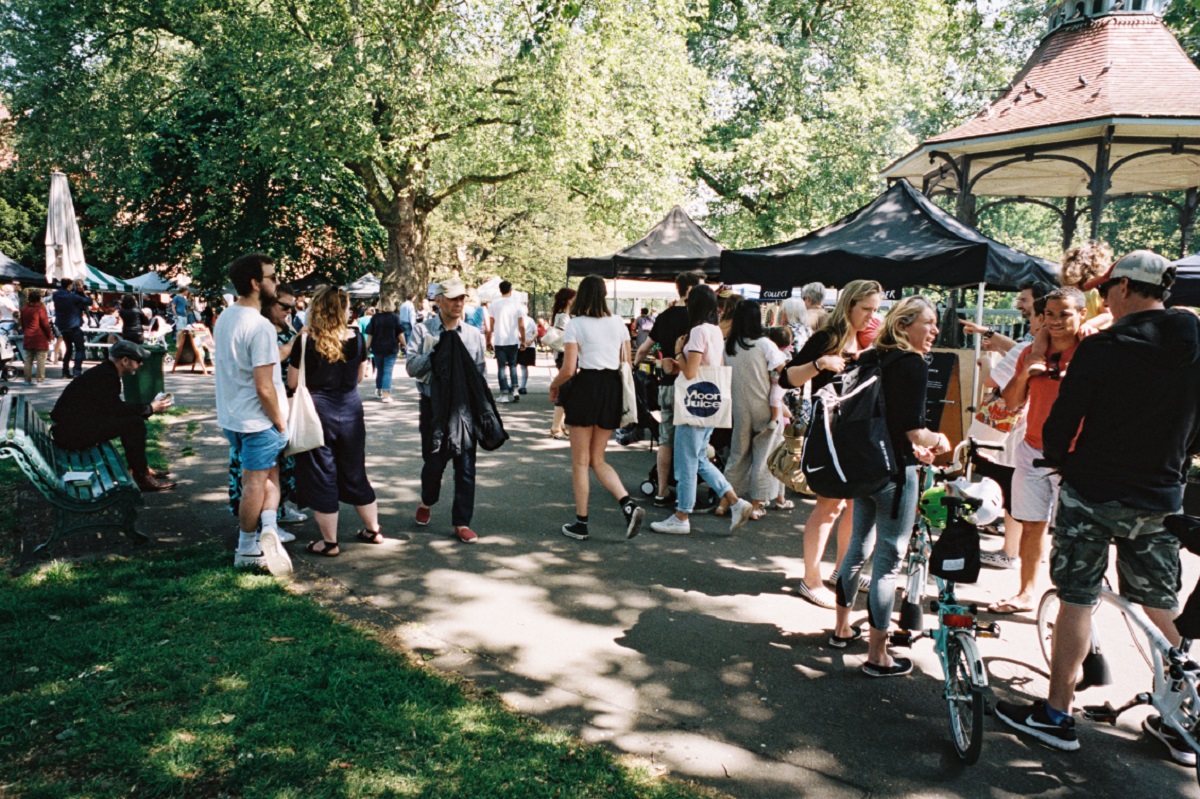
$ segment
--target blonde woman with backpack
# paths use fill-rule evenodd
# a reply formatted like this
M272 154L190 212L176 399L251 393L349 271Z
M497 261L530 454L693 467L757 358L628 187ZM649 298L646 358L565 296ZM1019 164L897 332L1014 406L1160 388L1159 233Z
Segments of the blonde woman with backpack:
M779 384L783 389L800 388L809 382L814 392L835 381L859 354L858 333L866 328L880 307L883 297L882 285L872 280L854 280L846 284L841 290L835 307L821 328L812 335L796 353L781 374ZM804 527L803 546L805 572L799 588L800 596L813 604L832 609L836 603L834 593L823 585L820 564L832 528L839 515L846 511L838 533L838 558L840 562L850 538L850 518L852 503L845 500L818 496L814 507Z
M897 303L887 316L872 349L861 357L864 366L878 364L888 433L898 472L880 490L854 500L852 536L840 567L840 576L836 586L836 623L828 645L842 649L861 637L861 631L850 626L849 618L859 587L859 573L873 541L874 550L868 608L870 632L868 656L862 670L870 677L904 676L912 671L912 660L892 657L886 648L895 597L896 578L910 536L920 493L918 466L951 449L945 435L926 429L925 412L928 366L924 358L932 348L938 332L936 311L928 299L916 294Z

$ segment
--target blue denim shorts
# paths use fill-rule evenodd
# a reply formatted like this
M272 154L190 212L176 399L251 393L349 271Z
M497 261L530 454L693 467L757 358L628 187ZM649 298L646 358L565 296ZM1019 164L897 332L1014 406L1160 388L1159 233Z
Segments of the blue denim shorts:
M225 429L225 434L231 445L240 455L243 471L264 471L270 469L276 465L278 457L286 447L287 441L286 435L273 426L265 430L253 433L241 433Z

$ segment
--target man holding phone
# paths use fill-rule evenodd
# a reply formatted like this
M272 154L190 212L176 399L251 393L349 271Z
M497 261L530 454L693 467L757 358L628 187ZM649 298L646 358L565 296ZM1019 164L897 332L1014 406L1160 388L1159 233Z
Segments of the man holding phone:
M123 401L121 395L122 377L136 373L147 355L140 345L122 339L111 346L108 359L89 369L67 385L51 412L52 434L57 445L68 450L83 450L114 438L120 439L136 484L144 493L173 489L176 484L165 479L168 473L150 469L146 455L146 418L169 408L173 402L169 396L157 398L152 403L132 403Z

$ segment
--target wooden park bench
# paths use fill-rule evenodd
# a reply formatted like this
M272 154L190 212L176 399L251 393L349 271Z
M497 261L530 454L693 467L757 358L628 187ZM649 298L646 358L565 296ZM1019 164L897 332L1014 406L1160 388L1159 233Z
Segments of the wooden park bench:
M110 441L81 451L67 451L56 446L48 426L24 396L5 395L0 403L0 458L12 458L54 509L54 524L50 537L36 548L38 552L56 541L78 532L104 530L118 530L138 543L149 539L135 528L137 510L143 503L142 494L132 479L121 456ZM62 477L69 472L85 472L94 475L87 484L67 484Z

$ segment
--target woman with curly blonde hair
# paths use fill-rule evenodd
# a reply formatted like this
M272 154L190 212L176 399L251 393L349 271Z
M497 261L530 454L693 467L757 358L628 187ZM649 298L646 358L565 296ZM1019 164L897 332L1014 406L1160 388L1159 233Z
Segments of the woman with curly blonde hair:
M367 353L364 337L357 327L349 325L349 295L338 287L321 287L313 298L299 344L293 347L289 360L288 383L291 389L297 388L302 358L306 385L313 399L324 432L325 446L296 455L298 502L313 509L322 538L306 547L310 553L332 558L340 553L337 532L339 501L353 505L365 526L357 532L357 538L364 543L380 544L383 540L379 526L376 496L365 471L365 421L358 385L365 376Z

